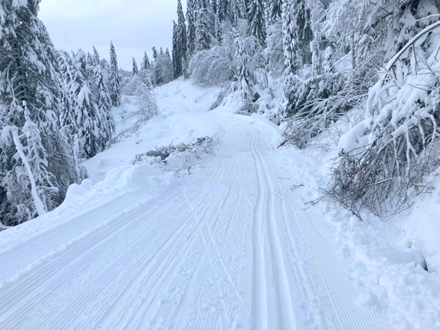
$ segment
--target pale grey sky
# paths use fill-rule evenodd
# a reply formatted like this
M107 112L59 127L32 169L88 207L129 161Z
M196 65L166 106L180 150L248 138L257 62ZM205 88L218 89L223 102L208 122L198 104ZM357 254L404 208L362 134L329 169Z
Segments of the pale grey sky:
M169 47L171 52L172 28L172 20L176 20L177 0L71 0L41 0L39 17L45 24L56 48L69 51L81 48L85 51L91 51L94 44L102 57L108 58L110 41L112 40L116 48L120 67L126 70L131 70L132 56L136 57L138 64L142 58L144 51L147 51L151 59L151 50L152 46L161 47ZM185 9L187 0L182 0Z

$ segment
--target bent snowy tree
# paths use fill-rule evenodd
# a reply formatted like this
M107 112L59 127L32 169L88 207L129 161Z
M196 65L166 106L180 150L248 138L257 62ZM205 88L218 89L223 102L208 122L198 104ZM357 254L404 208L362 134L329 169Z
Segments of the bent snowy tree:
M340 157L336 161L333 171L334 175L327 193L350 209L358 213L362 207L367 207L381 215L391 206L391 210L400 210L410 203L410 196L427 191L429 187L424 180L425 176L433 171L438 165L437 153L440 119L440 81L437 74L440 70L440 64L438 56L439 46L440 23L436 22L423 30L407 43L397 55L390 60L382 77L370 91L367 106L366 119L360 123L342 137Z

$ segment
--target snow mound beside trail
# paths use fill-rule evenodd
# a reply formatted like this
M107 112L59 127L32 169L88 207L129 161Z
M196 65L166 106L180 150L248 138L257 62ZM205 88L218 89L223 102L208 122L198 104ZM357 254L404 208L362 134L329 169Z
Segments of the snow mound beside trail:
M440 282L439 278L440 266L440 179L437 173L427 179L434 189L432 193L418 198L407 214L397 214L390 218L380 219L364 210L362 214L363 222L338 206L326 202L318 205L322 214L327 214L327 219L335 228L337 242L342 258L349 263L351 270L351 278L359 286L359 303L380 311L387 316L394 329L403 330L440 329ZM314 187L318 190L325 186L330 174L330 166L338 154L343 150L347 152L366 145L370 142L365 132L368 128L367 122L361 118L362 109L354 109L331 126L322 134L315 139L305 151L322 163L318 171L321 175L320 186ZM313 198L320 198L319 194Z
M351 217L349 221L344 220L336 223L339 242L342 247L341 252L344 258L351 261L352 278L362 290L360 302L380 310L384 310L397 329L437 329L440 312L440 298L438 294L440 287L437 274L427 272L425 256L421 247L394 224L371 216L368 221L360 222L356 217ZM336 219L336 214L330 216Z
M440 189L440 171L438 171L429 179L429 183L434 187L434 191L430 194L423 196L415 203L410 214L404 219L402 227L423 249L428 266L429 271L440 274Z
M72 184L68 189L66 195L66 197L63 203L65 203L69 204L79 199L86 194L92 189L93 185L92 181L88 179L86 179L81 182L81 184Z

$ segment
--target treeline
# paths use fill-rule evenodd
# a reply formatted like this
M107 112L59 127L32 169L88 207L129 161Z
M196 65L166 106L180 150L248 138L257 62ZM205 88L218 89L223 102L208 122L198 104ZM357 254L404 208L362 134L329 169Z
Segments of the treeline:
M121 78L119 74L115 48L111 44L110 55L110 63L100 57L95 48L93 55L82 52L70 53L55 50L44 25L37 17L39 0L22 1L0 0L0 222L4 225L15 225L43 214L57 207L64 199L69 185L80 182L86 175L85 171L80 165L80 161L92 157L109 146L114 130L114 123L110 112L112 107L121 104Z
M190 76L200 83L223 86L226 91L241 91L243 104L240 112L249 113L261 110L255 90L270 90L269 81L281 82L285 97L279 109L272 110L272 120L284 127L286 141L303 149L326 134L339 141L339 156L332 167L333 178L324 192L361 218L360 211L367 208L378 214L386 214L409 206L413 196L430 189L425 179L427 174L432 173L439 165L437 156L440 118L439 83L440 69L438 60L439 40L439 16L440 0L382 0L374 1L352 0L187 0L186 18L178 0L178 22L174 23L173 44L173 66L174 78L183 75ZM354 127L341 123L347 116L358 125Z

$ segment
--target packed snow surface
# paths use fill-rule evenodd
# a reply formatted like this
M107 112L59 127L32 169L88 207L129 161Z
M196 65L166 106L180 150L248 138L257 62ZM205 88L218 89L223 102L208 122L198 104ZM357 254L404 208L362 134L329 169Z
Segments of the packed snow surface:
M350 278L352 268L340 250L334 235L335 230L323 209L306 203L316 197L317 177L323 165L295 148L277 148L281 139L279 128L261 118L235 115L225 105L214 111L207 111L216 98L215 90L194 86L189 82L177 81L156 90L160 114L136 132L130 132L127 114L135 110L135 102L128 96L115 112L121 139L105 152L86 162L90 177L81 184L72 186L64 204L56 210L15 228L0 232L0 330L34 329L297 329L323 329L370 330L394 329L383 308L373 308L359 300L363 288ZM154 161L133 165L134 156L162 146L191 142L205 136L213 137L213 151L192 157L177 154L169 163ZM408 253L402 262L407 263L421 256ZM334 210L331 217L347 216Z

